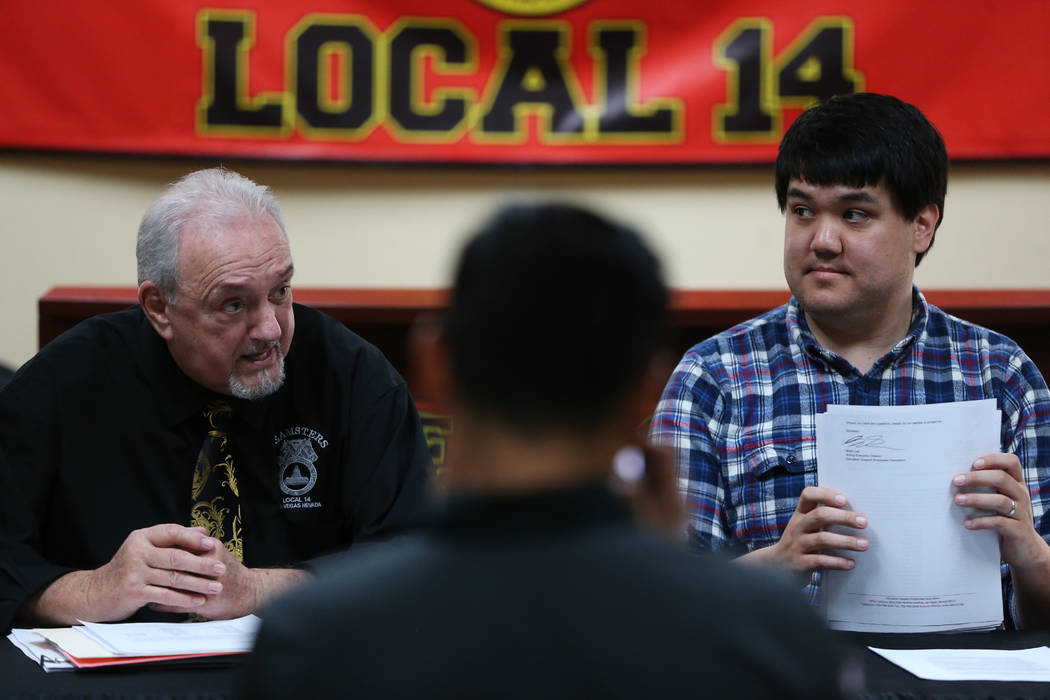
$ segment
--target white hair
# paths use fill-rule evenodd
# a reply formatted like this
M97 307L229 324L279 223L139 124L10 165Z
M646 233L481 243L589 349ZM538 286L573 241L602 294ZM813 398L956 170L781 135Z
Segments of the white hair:
M275 358L278 368L277 377L271 377L267 374L261 373L257 376L258 383L252 387L241 382L231 373L227 383L230 394L240 399L253 400L268 396L276 392L283 384L286 378L285 363L285 357L278 343L274 343Z
M169 186L144 215L139 227L136 249L139 285L148 280L156 284L168 302L174 302L178 281L178 252L180 237L185 226L192 222L205 222L208 226L215 227L249 216L269 215L276 223L287 240L287 235L276 199L268 187L260 185L233 171L219 167L192 172Z

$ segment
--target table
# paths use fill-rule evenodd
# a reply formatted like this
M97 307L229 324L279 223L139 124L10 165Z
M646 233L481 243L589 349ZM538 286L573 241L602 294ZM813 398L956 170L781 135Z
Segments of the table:
M929 700L975 698L1050 698L1050 683L1024 682L966 681L951 682L923 680L915 676L867 649L868 646L895 649L968 648L1018 649L1050 645L1050 632L1038 631L1013 631L1009 632L907 634L837 633L850 658L856 660L863 669L865 677L865 691L861 696L867 700Z
M61 698L65 700L93 699L118 700L223 700L234 697L237 683L237 667L209 668L170 668L166 669L128 668L82 672L58 672L46 673L7 640L0 641L0 700L32 700L47 698Z
M0 645L0 699L34 700L38 698L129 700L217 700L236 697L238 668L120 669L102 671L45 673L5 639ZM920 679L866 649L868 645L889 648L989 648L1012 649L1050 645L1050 632L993 632L962 634L879 634L837 633L848 656L863 669L866 680L862 700L961 700L965 698L1050 698L1050 684L1014 682L945 682Z

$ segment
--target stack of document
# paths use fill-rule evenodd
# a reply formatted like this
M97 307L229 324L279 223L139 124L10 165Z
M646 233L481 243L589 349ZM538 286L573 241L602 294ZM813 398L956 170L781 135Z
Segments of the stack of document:
M260 620L252 614L238 619L195 623L119 623L113 624L83 623L77 626L61 628L14 629L8 639L48 671L98 668L132 664L167 664L176 663L211 664L232 662L232 656L251 650Z
M865 552L840 552L857 563L850 571L824 571L823 600L828 624L834 629L873 632L918 632L992 629L1003 621L999 542L994 530L968 531L962 521L981 512L954 505L953 475L969 471L975 458L1000 451L1000 414L993 399L917 406L828 406L827 412L816 417L818 483L846 494L849 508L868 518L866 529L833 528L837 531L870 540Z

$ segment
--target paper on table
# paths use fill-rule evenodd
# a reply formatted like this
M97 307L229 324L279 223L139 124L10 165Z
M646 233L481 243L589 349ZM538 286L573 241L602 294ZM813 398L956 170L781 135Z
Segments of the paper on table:
M856 631L913 632L992 628L1002 623L1000 564L997 534L991 531L968 531L961 522L975 511L953 505L951 478L968 467L980 455L999 451L1000 416L993 400L897 407L829 406L827 413L816 416L818 483L847 494L850 508L869 518L866 530L841 530L870 540L868 551L847 553L857 563L852 571L825 571L823 597L828 623L831 628Z
M74 628L117 655L142 656L236 652L245 652L251 649L261 620L254 614L235 619L192 623L128 623L106 624L84 622L82 627Z
M978 649L950 649L894 650L868 647L872 651L921 678L942 681L1017 681L1050 682L1050 648L1042 647L1018 650Z
M36 628L31 631L47 639L70 656L81 658L100 658L116 656L113 652L107 649L94 640L73 627L66 627L62 628Z
M45 672L60 671L69 671L74 669L73 664L55 648L49 640L32 630L14 628L7 638L28 657L40 666Z
M160 665L179 664L202 665L225 665L232 663L229 659L244 652L222 652L152 655L119 655L105 648L84 634L78 628L66 627L62 628L39 628L32 630L13 630L25 634L22 638L39 640L50 655L39 659L34 651L35 645L28 649L12 639L29 656L40 663L47 670L81 670L126 665Z

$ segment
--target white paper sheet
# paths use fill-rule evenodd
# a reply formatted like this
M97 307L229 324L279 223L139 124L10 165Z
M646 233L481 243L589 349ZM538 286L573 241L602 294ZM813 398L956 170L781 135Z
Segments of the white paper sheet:
M28 629L22 629L14 628L7 638L29 658L38 665L46 672L74 670L74 665L52 646L49 640L33 631Z
M894 650L868 647L872 651L921 678L942 681L1013 681L1050 682L1050 648L1042 647L1018 650L978 649L950 649Z
M116 656L113 652L104 647L100 643L85 635L73 627L64 627L62 628L36 628L31 631L42 636L67 653L78 658L102 658Z
M192 623L120 623L114 624L82 623L82 627L74 628L117 655L146 656L232 652L250 651L261 620L253 614L238 619Z
M853 571L824 571L823 597L828 623L833 629L886 632L918 632L992 628L1003 622L998 535L991 531L968 531L962 522L976 511L955 506L952 499L957 490L950 482L955 474L966 471L978 456L999 451L1000 414L992 400L898 407L829 406L827 413L816 416L818 483L847 494L850 508L869 518L866 530L838 530L869 539L868 551L843 553L857 562Z

